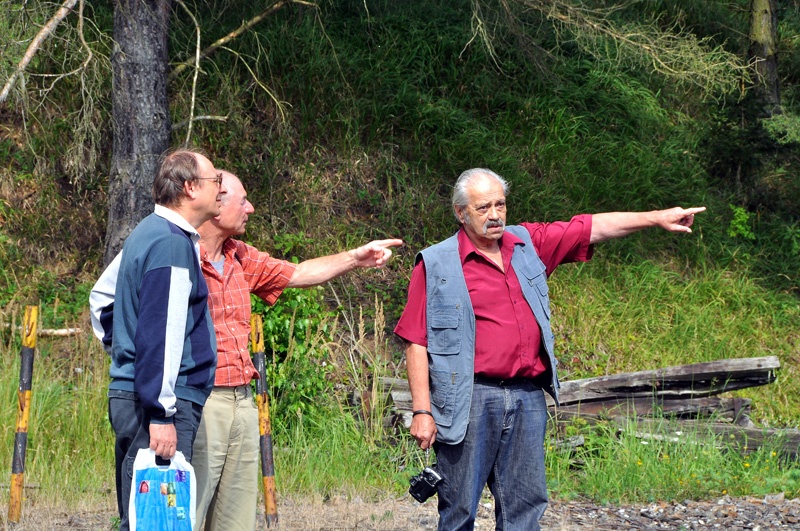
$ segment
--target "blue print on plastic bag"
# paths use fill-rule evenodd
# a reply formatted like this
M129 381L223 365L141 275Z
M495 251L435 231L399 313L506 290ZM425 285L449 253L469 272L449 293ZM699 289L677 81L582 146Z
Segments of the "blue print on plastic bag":
M189 516L190 512L191 496L190 486L191 472L180 470L154 467L135 471L135 504L137 528L155 531L192 531L192 526Z

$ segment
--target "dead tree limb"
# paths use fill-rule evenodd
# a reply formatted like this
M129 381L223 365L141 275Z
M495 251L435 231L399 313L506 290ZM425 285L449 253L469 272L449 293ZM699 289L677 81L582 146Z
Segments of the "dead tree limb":
M0 103L4 102L7 98L14 84L24 72L43 43L55 30L67 15L72 11L78 0L65 0L63 4L52 18L44 25L31 42L15 70L9 78L0 93Z
M302 0L278 0L255 17L243 23L240 27L219 39L203 50L194 58L178 64L173 69L168 75L168 81L172 81L176 77L185 69L199 64L200 60L206 57L219 48L243 34L262 21L267 17L286 5L292 3L314 7L318 7L315 3Z
M184 120L173 125L172 128L174 130L180 129L187 126L190 122L207 121L217 121L226 122L229 116L209 115L199 115L191 118L191 120Z
M188 120L188 125L186 138L184 142L184 147L188 147L193 127L195 106L196 102L196 90L197 80L199 72L200 58L201 30L196 18L183 1L178 0L178 4L184 9L195 25L196 31L196 49L194 71L192 86L190 112Z

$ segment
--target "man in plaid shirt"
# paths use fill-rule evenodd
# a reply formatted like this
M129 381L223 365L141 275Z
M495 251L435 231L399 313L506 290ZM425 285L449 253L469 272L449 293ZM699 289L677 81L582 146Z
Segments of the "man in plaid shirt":
M252 398L250 383L256 372L248 350L251 308L250 293L255 294L272 306L286 287L311 287L338 277L356 268L383 267L392 255L391 247L402 245L402 240L394 239L374 241L352 250L310 260L297 264L273 258L266 253L230 237L244 234L248 217L254 210L239 179L229 172L222 172L227 194L223 197L219 215L199 227L202 271L209 289L208 305L216 332L218 357L214 388L206 403L194 446L193 464L197 480L196 530L252 531L255 527L258 488L259 432L257 408Z

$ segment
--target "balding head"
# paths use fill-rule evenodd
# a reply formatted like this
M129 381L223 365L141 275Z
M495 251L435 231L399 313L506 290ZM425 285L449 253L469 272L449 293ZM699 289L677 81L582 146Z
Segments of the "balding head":
M227 192L223 197L219 215L211 221L225 236L232 236L244 234L249 214L254 213L254 207L247 199L247 194L239 178L235 175L227 171L221 171L223 179L223 184L226 188Z

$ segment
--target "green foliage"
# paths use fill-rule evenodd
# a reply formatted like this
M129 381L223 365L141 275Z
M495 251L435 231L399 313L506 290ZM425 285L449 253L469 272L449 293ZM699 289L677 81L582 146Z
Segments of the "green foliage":
M114 479L113 434L107 418L107 390L108 358L97 343L86 345L87 338L78 336L72 339L39 338L34 362L25 470L25 484L38 484L36 490L26 490L25 505L41 503L47 506L55 499L67 506L83 503L114 505L113 499ZM5 427L0 444L0 475L10 478L17 413L21 342L17 334L6 339L4 334L0 357L5 370L0 371L0 425Z
M783 238L785 243L788 244L790 255L796 257L800 255L800 222L796 222L791 225L785 227L786 231Z
M330 340L330 318L333 314L324 308L320 288L294 289L286 289L274 306L269 307L260 299L251 294L252 312L262 314L265 347L271 348L272 356L267 360L266 369L271 399L271 406L274 416L289 419L304 415L318 416L333 385L327 377L330 370L330 355L325 346Z
M800 144L800 116L788 113L776 114L768 119L764 120L763 124L766 130L773 139L780 144Z
M729 205L733 213L733 217L728 228L728 235L733 238L740 236L752 240L756 238L751 227L751 214L741 207Z

